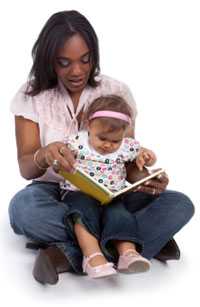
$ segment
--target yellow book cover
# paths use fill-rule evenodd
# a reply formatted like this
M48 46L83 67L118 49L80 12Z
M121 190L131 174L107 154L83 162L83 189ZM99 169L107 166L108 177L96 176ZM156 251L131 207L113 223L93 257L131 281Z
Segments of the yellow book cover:
M69 173L65 171L61 171L58 173L62 176L83 192L93 197L98 200L99 200L102 205L105 205L112 201L112 199L135 188L146 181L150 180L151 178L155 177L164 172L164 169L160 169L132 184L127 181L126 182L126 187L119 191L115 192L113 192L97 181L92 177L79 168L77 168L75 173Z

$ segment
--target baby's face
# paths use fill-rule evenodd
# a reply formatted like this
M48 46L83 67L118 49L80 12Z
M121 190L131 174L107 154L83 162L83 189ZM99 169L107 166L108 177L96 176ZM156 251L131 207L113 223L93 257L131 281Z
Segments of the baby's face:
M89 135L89 144L99 153L103 155L109 154L114 152L117 151L120 146L125 135L125 131L123 128L109 133L107 127L104 126L99 119L94 119L93 121L89 123L88 127Z

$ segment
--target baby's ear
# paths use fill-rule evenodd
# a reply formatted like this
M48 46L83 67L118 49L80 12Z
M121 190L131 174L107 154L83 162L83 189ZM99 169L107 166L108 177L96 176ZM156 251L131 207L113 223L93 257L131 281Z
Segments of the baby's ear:
M127 125L125 132L125 137L129 137L134 138L134 132L132 127L128 126Z

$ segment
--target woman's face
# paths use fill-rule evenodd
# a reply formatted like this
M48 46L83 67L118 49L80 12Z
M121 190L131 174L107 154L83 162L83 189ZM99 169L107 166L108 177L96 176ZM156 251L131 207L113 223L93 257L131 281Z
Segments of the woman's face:
M76 34L69 39L68 39L62 48L58 50L56 57L55 64L55 69L57 76L62 82L67 90L72 94L81 93L87 84L90 74L92 66L91 61L91 55L88 46L80 34Z

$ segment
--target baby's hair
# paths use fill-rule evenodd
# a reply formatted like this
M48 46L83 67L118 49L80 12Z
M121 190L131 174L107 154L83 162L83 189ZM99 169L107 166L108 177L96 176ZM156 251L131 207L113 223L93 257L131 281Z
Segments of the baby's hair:
M90 118L95 112L100 111L112 111L122 113L128 116L132 121L133 117L133 113L131 108L128 104L121 96L113 95L109 95L105 96L101 96L95 99L89 106L86 112L85 116L85 120L88 121L92 121L96 119L97 119L97 118L91 119ZM123 120L117 118L107 117L98 117L98 119L99 120L101 120L102 124L108 129L107 132L111 132L116 130L125 129L126 129L129 124L129 123Z

